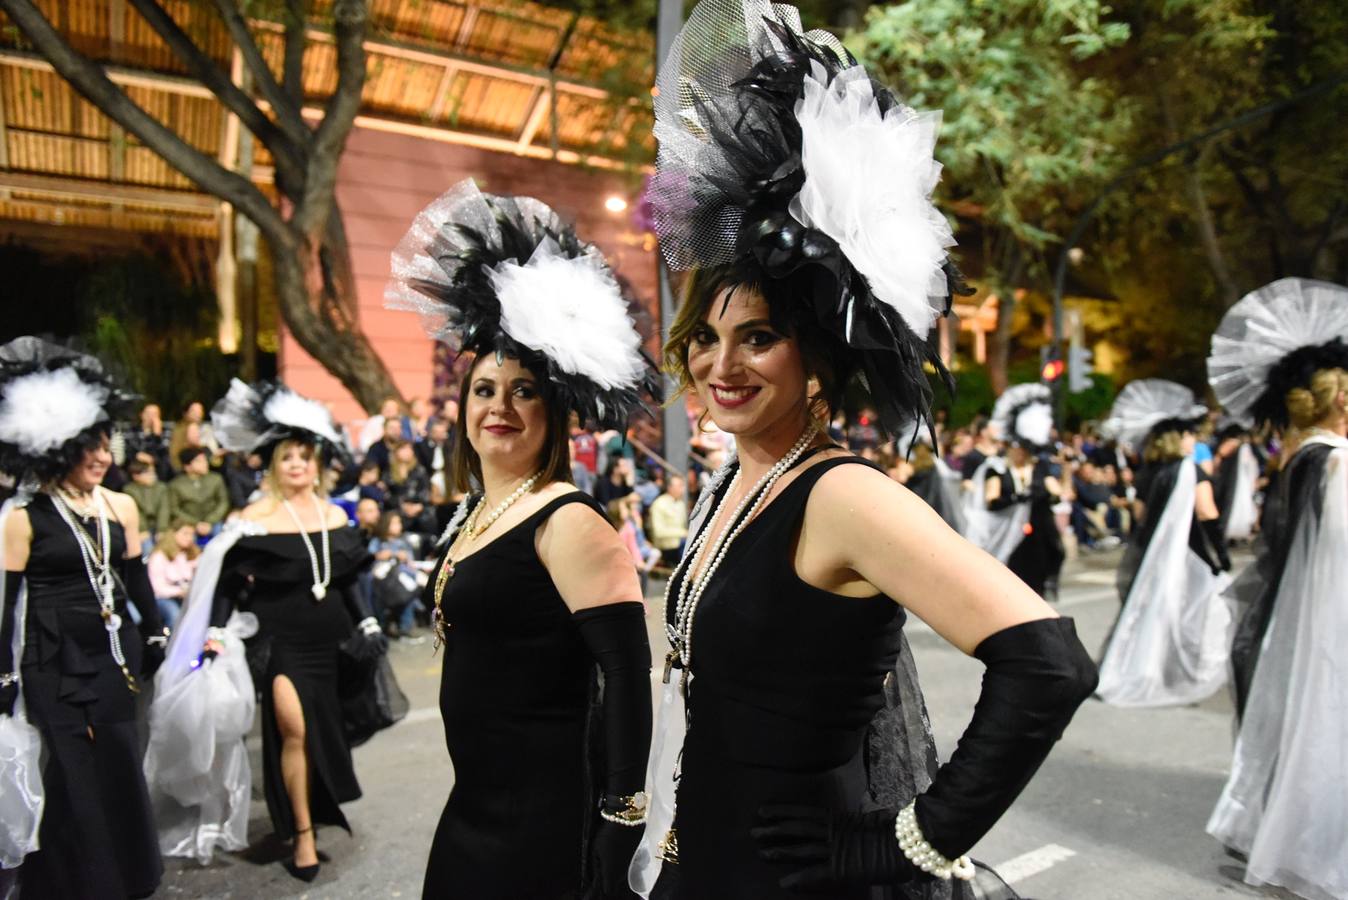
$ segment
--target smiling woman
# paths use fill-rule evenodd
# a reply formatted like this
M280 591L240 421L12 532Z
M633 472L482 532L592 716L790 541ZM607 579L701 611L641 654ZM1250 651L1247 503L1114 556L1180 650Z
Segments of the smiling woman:
M646 814L642 782L650 736L649 653L641 592L633 559L596 502L570 484L569 420L573 413L586 423L625 429L629 413L655 382L617 284L602 257L538 200L484 195L467 181L422 212L396 253L388 305L423 312L434 334L475 357L462 383L453 476L459 490L471 492L444 538L447 545L431 577L424 600L433 611L437 647L445 647L439 703L456 780L435 835L424 884L426 897L553 898L629 896L625 875Z
M739 456L713 478L694 511L684 558L668 581L664 619L672 647L651 775L651 819L631 872L637 892L661 900L786 900L814 890L837 900L967 898L974 869L966 854L1017 797L1094 684L1093 668L1072 628L1002 566L955 534L926 504L872 465L832 444L822 429L853 382L890 433L931 418L925 363L942 372L925 339L959 281L946 259L950 230L929 199L939 168L932 158L935 117L910 110L866 74L830 34L802 31L795 9L763 0L702 0L668 54L656 99L657 171L651 182L657 232L670 267L689 271L683 304L665 350L666 369L698 397L719 429L734 435ZM933 773L935 754L901 630L909 612L988 667L976 713L949 764Z

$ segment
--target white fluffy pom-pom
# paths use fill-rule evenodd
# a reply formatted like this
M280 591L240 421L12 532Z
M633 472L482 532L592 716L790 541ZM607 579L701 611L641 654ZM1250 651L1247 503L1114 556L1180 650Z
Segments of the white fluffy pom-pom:
M287 427L307 431L320 437L335 445L340 445L342 441L334 428L332 415L327 408L317 401L306 398L285 387L280 387L267 400L263 408L263 415L267 420Z
M0 401L0 439L18 446L25 454L40 455L56 449L104 417L103 408L108 399L108 389L84 382L73 368L63 368L50 371L39 371L16 379L7 386Z
M604 389L635 388L640 382L646 366L640 354L640 337L634 327L618 285L597 253L568 259L550 238L541 244L527 264L502 263L493 270L491 280L501 307L501 327L514 341L550 357L565 372L587 378Z
M1052 409L1048 404L1036 403L1023 410L1017 415L1013 430L1016 436L1040 446L1046 446L1051 442L1053 423Z
M796 117L802 129L802 162L806 180L790 208L793 217L835 239L853 266L866 277L876 298L893 307L918 336L925 338L939 310L933 301L947 293L943 265L949 247L955 244L949 224L929 199L942 171L932 154L941 120L940 112L920 114L899 104L882 114L866 71L860 65L845 69L830 82L818 64L804 80L802 97L796 104Z

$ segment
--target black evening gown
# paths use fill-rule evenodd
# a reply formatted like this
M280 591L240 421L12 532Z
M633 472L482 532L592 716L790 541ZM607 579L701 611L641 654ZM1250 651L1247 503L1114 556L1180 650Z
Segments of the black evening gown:
M27 507L33 535L27 569L28 605L21 675L28 717L41 733L46 760L43 775L45 806L39 834L40 849L26 858L21 871L21 891L24 898L117 898L147 896L158 887L163 869L142 767L136 698L111 654L107 632L76 541L48 495L36 494ZM120 638L129 671L140 672L142 639L127 610L125 592L118 584L115 609L122 620ZM127 544L121 524L110 521L111 558L123 558ZM97 541L97 518L82 523Z
M310 558L299 533L278 533L242 537L224 559L213 624L223 624L233 606L254 613L260 622L257 635L248 641L249 662L260 698L262 718L264 790L275 833L284 839L295 835L296 825L290 799L281 775L281 744L273 700L273 680L282 675L291 679L303 708L309 775L309 799L312 824L350 827L339 805L361 797L344 728L338 689L339 645L353 634L354 625L347 593L356 589L356 577L369 560L366 544L354 527L343 527L329 531L332 573L325 599L316 601L311 591L314 582ZM321 532L307 535L321 559Z
M1049 473L1048 462L1039 459L1035 464L1029 489L1031 495L1029 519L1025 536L1007 560L1007 567L1040 596L1044 596L1046 585L1057 578L1066 556L1053 510L1055 499L1046 492L1045 481ZM1003 496L1015 491L1009 470L1001 475Z
M440 703L447 748L454 768L454 785L434 836L423 889L424 898L472 898L476 900L555 900L580 896L587 823L594 820L586 730L595 665L566 606L536 552L536 531L554 511L570 503L584 503L603 515L596 502L580 490L559 496L458 563L444 590L441 607L448 626L443 655ZM438 567L427 590L434 590Z
M885 685L903 647L904 609L884 595L852 599L805 584L793 570L794 547L810 491L821 476L840 464L866 464L854 456L824 460L802 471L735 539L700 600L694 620L692 674L687 701L689 718L676 797L677 864L665 863L652 896L661 900L784 900L804 896L854 900L907 896L885 888L853 887L802 896L779 887L779 878L793 870L761 859L750 831L763 804L803 804L853 812L877 808L869 787L867 736L872 719L886 706ZM899 764L923 769L929 760L908 759Z

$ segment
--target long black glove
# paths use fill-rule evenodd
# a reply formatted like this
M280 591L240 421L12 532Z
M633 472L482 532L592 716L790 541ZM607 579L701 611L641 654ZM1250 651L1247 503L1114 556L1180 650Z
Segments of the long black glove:
M1094 665L1076 635L1071 618L1036 620L1004 629L982 641L972 654L987 665L982 691L972 719L949 762L939 770L930 788L915 800L917 821L927 842L949 860L965 854L1011 805L1062 733L1077 707L1094 691L1098 679ZM783 887L824 888L840 884L894 884L911 878L915 869L903 856L894 835L895 810L851 814L818 809L767 807L759 811L762 823L753 833L764 859L798 863L796 870L781 879Z
M140 676L151 679L164 660L168 633L163 624L145 563L139 556L122 560L120 568L122 581L129 598L141 616L139 630L144 642Z
M603 783L605 798L629 797L643 790L652 726L650 675L651 660L643 602L624 602L583 609L573 614L573 621L603 674L603 734L606 769ZM644 830L640 827L626 826L600 819L593 842L594 875L584 897L588 900L608 900L635 897L628 886L628 867ZM601 803L611 811L619 811L618 804L607 799Z
M1199 554L1208 565L1214 575L1230 571L1232 564L1227 550L1223 527L1220 519L1205 520L1198 523L1202 533L1203 550Z
M363 636L368 652L375 654L382 654L387 651L388 641L374 615L369 599L356 578L352 577L340 589L352 619L356 624L357 632Z
M17 606L19 594L24 577L24 572L6 571L3 606L0 610L0 677L10 682L0 686L0 716L11 716L18 695L20 686L17 681L19 664L13 657L13 641L17 620Z
M999 511L1021 503L1025 503L1030 502L1032 498L1029 493L1014 493L1009 495L1004 494L999 496L993 500L988 502L987 506L990 511Z

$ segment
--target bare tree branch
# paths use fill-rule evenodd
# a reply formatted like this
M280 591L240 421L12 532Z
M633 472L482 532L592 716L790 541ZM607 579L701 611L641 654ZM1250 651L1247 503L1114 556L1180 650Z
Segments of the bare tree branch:
M256 105L194 42L156 0L128 0L197 79L203 83L268 149L280 164L300 165L299 150Z
M225 169L214 160L194 148L136 104L108 78L102 68L74 50L57 32L31 0L0 0L0 7L63 78L112 120L137 137L172 166L208 193L231 203L281 246L294 245L294 234L265 196L247 179Z
M234 42L238 46L259 90L275 111L279 127L301 147L309 146L312 135L303 119L300 108L293 104L277 82L263 56L234 0L215 0L216 7Z
M336 0L333 10L338 76L336 88L326 104L323 119L316 133L302 201L297 206L293 219L294 226L307 235L314 235L324 228L335 199L335 187L340 156L361 104L366 72L366 60L363 46L368 24L368 6L366 0Z
M282 88L296 109L302 108L304 98L303 75L303 57L305 49L308 18L303 0L286 0L286 7L284 27L284 54Z

